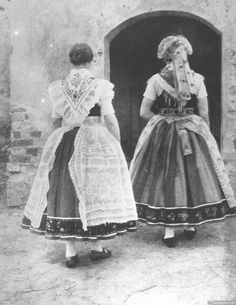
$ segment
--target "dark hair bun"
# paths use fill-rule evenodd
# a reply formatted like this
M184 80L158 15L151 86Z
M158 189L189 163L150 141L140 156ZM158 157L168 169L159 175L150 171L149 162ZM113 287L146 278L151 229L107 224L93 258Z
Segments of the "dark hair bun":
M93 59L93 54L92 50L89 45L88 45L84 43L78 43L73 46L72 47L69 53L70 62L74 65L76 66L77 65L83 64L89 62L91 62Z

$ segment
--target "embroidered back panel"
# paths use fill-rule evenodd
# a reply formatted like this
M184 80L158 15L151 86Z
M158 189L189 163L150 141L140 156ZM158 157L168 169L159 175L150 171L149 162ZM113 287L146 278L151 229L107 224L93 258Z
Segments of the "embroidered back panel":
M84 120L90 113L91 110L92 116L99 116L100 114L99 106L95 107L95 105L99 102L100 95L99 84L99 79L95 78L88 70L84 69L85 70L79 71L72 70L68 77L52 87L50 92L52 100L58 105L63 108L61 111L65 125L76 124L81 124Z
M72 78L68 78L64 80L61 81L62 88L65 95L71 107L75 110L79 107L80 103L87 94L89 91L89 94L86 99L88 99L92 98L95 94L95 90L91 90L94 85L96 81L96 79L92 76L83 78L79 72L75 74L74 74Z

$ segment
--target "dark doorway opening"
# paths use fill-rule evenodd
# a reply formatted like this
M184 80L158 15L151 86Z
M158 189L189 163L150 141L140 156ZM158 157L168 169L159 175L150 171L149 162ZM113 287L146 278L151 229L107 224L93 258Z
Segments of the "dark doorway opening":
M149 15L143 18L138 19L134 22L132 17L132 22L126 22L117 27L113 33L113 37L108 35L106 38L107 47L108 65L107 69L110 69L110 79L115 85L115 94L114 105L120 126L122 147L125 153L128 163L131 159L139 136L145 124L143 120L139 118L139 111L143 93L148 79L162 68L163 64L156 56L158 44L165 36L173 34L180 33L187 37L193 48L193 55L189 57L189 60L191 68L205 77L205 82L208 92L211 127L212 132L220 146L221 126L221 33L208 24L196 16L190 14L177 12L161 12L156 15Z

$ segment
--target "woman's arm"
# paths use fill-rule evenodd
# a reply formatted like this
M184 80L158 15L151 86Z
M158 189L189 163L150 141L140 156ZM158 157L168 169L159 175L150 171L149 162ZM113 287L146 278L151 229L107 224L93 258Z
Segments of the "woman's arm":
M141 107L140 110L140 115L143 119L148 120L155 115L151 110L152 106L154 101L146 97L144 97L142 101Z
M210 126L208 110L208 101L207 97L201 97L203 98L198 98L198 102L197 104L199 115L208 125L209 126Z
M107 115L104 115L104 120L107 128L112 135L120 142L120 132L118 122L116 117L115 114L111 114Z

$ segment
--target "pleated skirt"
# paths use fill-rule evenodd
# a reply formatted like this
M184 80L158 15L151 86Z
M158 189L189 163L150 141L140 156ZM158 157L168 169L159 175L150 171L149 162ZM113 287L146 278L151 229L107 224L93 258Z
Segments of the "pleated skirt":
M176 122L168 123L164 120L160 120L155 126L150 134L144 142L139 153L133 163L132 167L131 176L138 213L138 218L151 225L177 226L190 225L197 225L211 221L221 220L228 216L236 213L230 209L222 190L205 140L199 135L186 129L182 135L178 132Z

